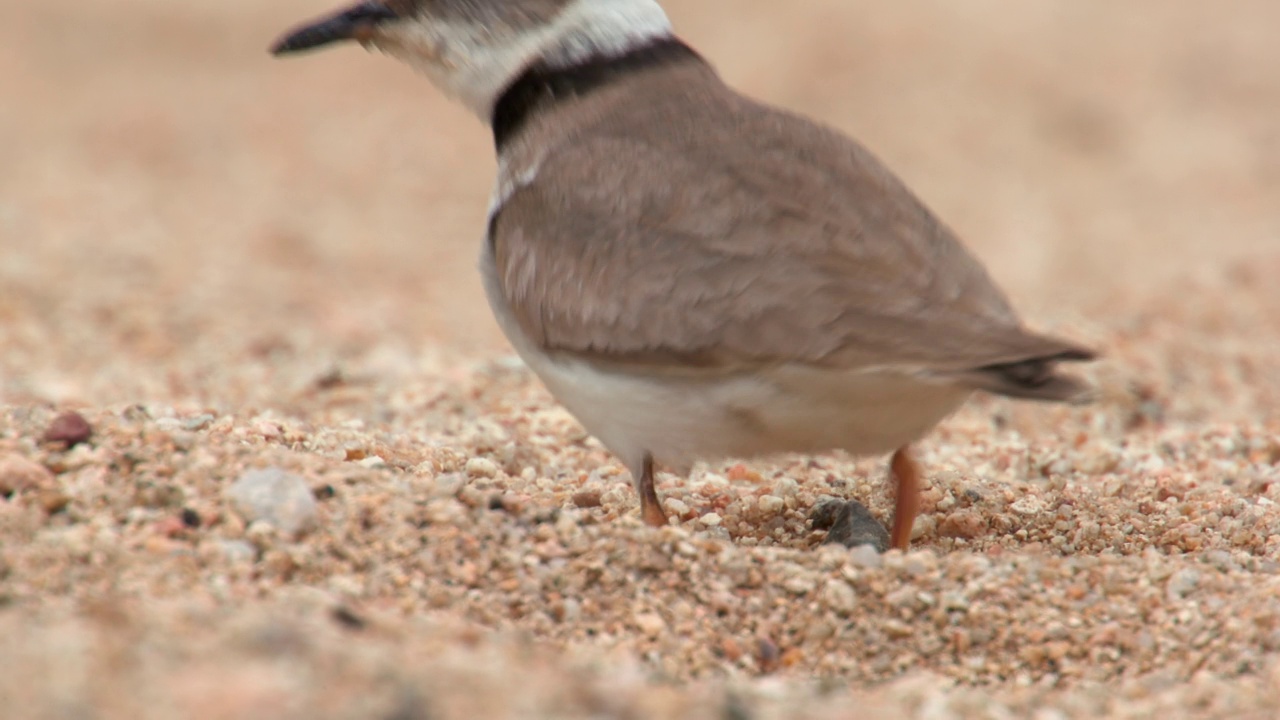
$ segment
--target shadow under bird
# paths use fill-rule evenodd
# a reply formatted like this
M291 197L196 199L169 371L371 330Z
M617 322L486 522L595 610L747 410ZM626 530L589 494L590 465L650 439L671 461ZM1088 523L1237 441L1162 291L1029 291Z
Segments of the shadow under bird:
M1083 402L1092 394L1088 384L1057 372L1057 363L1093 359L1086 347L1028 331L981 265L913 193L860 144L830 128L745 97L727 86L708 62L674 35L668 17L654 0L370 0L292 31L272 48L283 55L350 39L406 61L492 126L500 164L480 263L489 302L508 340L555 397L631 470L645 522L660 526L669 522L654 486L654 463L683 473L696 461L843 450L856 455L890 454L896 493L891 545L905 549L919 505L920 475L909 448L977 390L1033 400Z

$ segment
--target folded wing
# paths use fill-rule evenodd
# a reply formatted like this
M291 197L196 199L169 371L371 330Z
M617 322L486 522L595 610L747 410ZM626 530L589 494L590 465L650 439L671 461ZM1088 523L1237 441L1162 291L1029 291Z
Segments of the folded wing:
M730 100L677 111L657 104L611 120L611 133L586 131L544 156L534 175L508 198L492 220L490 236L500 287L524 333L545 350L608 364L643 366L650 372L724 371L795 362L851 370L889 367L928 374L1004 394L1049 399L1080 398L1084 385L1053 373L1056 361L1091 359L1089 349L1027 331L982 267L941 223L867 151L843 136L783 112L744 113ZM726 113L737 121L731 137L659 129L695 126L710 119L697 113Z

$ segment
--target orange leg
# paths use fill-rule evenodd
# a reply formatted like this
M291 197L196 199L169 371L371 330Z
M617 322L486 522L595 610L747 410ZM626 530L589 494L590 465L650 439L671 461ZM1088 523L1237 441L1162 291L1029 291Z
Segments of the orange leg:
M653 461L651 456L645 455L641 472L633 478L640 499L642 516L646 524L655 527L663 527L668 525L668 518L663 508L655 489L654 478Z
M895 508L891 533L891 548L905 550L909 547L914 520L920 508L920 473L917 465L910 455L909 445L895 451L891 461L891 472L896 484Z

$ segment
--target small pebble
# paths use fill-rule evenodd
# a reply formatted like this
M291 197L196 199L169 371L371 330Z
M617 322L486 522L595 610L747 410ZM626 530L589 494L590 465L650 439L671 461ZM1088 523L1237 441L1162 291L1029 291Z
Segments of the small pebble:
M773 495L763 495L758 500L758 506L761 512L767 514L775 514L781 512L785 506L785 501L780 497Z
M935 571L938 566L938 558L931 552L927 550L921 550L909 553L904 560L904 565L905 569L909 575L919 578Z
M256 520L246 528L245 537L259 551L264 552L274 547L277 543L281 534L278 528L267 520Z
M466 484L467 480L465 475L458 473L447 473L435 477L431 495L438 498L452 497L457 495Z
M773 495L783 498L792 497L796 495L799 489L798 483L794 480L787 477L783 477L776 481L773 490Z
M668 512L680 518L684 518L689 514L690 510L689 506L682 501L676 498L667 498L665 501L665 506Z
M949 611L954 611L967 612L971 606L971 602L967 596L963 593L958 591L951 591L943 594L942 599L943 609Z
M777 670L781 664L782 655L781 651L775 642L771 639L767 637L761 637L757 640L756 647L756 660L758 668L762 674L770 674Z
M351 630L362 630L366 628L367 622L361 617L349 608L345 606L336 606L331 612L331 617L340 625Z
M1176 571L1170 577L1166 586L1167 597L1171 600L1183 599L1196 588L1200 580L1200 573L1193 569L1188 568Z
M928 514L917 516L914 521L911 534L911 541L918 541L936 534L937 528L937 521L934 515Z
M176 517L170 516L158 521L153 528L156 535L168 538L172 538L184 532L187 528L180 517Z
M597 508L602 506L602 500L601 493L597 491L585 491L583 492L575 493L572 497L573 504L577 507L582 508Z
M222 555L229 564L245 563L251 563L256 559L258 551L253 544L244 540L220 540L215 540L213 545Z
M835 523L844 506L844 501L838 498L824 498L815 505L810 514L811 527L815 530L829 530Z
M938 534L943 537L967 539L974 539L986 534L988 527L988 520L982 513L976 510L961 510L949 514L938 524Z
M48 515L53 515L63 511L69 505L71 498L67 495L59 490L55 489L48 489L40 492L38 496L38 502Z
M816 589L816 582L812 577L802 574L797 574L786 579L782 584L785 589L795 595L805 595L812 592Z
M56 443L68 449L76 445L87 441L92 437L93 429L89 422L77 412L72 411L58 415L52 422L43 434L42 440L47 443Z
M179 553L185 549L182 543L173 540L166 536L159 534L146 538L143 543L143 548L148 552L155 555L171 555Z
M829 528L824 544L841 544L847 547L870 546L880 553L889 549L890 540L888 532L864 505L856 501L828 501L817 506L811 516L814 529Z
M268 522L284 534L294 536L314 528L317 520L317 502L307 483L302 478L279 469L265 469L246 472L227 489L226 495L234 510L249 523L260 521Z
M512 494L498 494L491 497L489 501L489 506L490 510L506 512L511 515L518 516L524 510L524 501L519 497Z
M641 613L635 616L635 624L642 632L650 637L658 637L667 631L667 623L661 616L656 613Z
M825 604L832 609L844 615L850 614L857 608L857 600L855 591L848 583L842 580L831 580L825 586L822 594Z
M7 495L28 490L51 488L55 481L55 477L52 472L40 464L16 454L0 456L0 495Z
M483 457L473 457L468 460L465 467L466 473L473 478L493 478L499 475L501 471L499 466L493 460Z
M883 558L880 552L874 546L866 544L855 546L850 552L850 563L857 567L868 568L872 569L881 567L883 564Z
M1039 498L1032 496L1024 496L1010 505L1010 509L1017 514L1025 516L1032 516L1040 514L1044 511L1044 504Z
M254 429L264 440L277 440L283 436L283 429L280 424L273 421L265 420L260 420L254 424Z
M185 430L193 432L206 429L213 423L215 419L213 415L207 414L203 414L181 421L181 427Z

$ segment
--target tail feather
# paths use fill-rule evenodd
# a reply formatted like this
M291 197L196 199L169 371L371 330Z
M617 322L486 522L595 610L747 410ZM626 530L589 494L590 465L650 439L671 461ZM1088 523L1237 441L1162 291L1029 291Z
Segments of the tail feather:
M956 373L956 377L978 389L997 394L1023 399L1081 404L1089 403L1095 399L1096 391L1091 384L1079 378L1058 373L1057 364L1061 362L1075 362L1093 360L1096 355L1091 350L1075 347L1071 347L1058 353L1021 360L978 367Z

